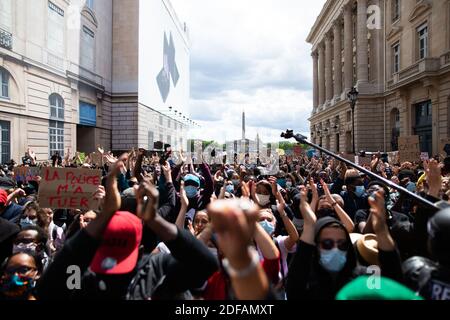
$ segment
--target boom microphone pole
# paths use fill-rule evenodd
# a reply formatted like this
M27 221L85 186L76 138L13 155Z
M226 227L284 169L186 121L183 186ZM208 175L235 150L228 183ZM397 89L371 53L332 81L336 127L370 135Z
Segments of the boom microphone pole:
M400 186L385 178L377 175L361 166L358 165L342 157L311 142L307 141L306 137L300 134L294 135L293 130L288 130L282 133L281 137L288 139L294 138L297 142L308 145L336 159L345 163L349 166L354 168L372 178L372 179L381 181L384 184L392 188L397 190L401 193L410 197L428 207L436 211L438 211L449 205L443 202L433 203L429 200L425 199L401 186Z

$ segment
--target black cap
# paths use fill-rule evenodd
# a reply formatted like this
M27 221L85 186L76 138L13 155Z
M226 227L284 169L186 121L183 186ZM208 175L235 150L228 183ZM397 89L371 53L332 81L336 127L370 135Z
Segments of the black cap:
M342 222L332 217L327 216L325 217L318 219L315 225L315 236L316 240L319 235L321 231L321 230L330 225L335 224L339 225L347 234L348 238L349 237L344 225L343 226Z
M430 244L430 248L432 256L440 263L447 266L450 266L450 208L440 211L431 218L428 222L428 233Z

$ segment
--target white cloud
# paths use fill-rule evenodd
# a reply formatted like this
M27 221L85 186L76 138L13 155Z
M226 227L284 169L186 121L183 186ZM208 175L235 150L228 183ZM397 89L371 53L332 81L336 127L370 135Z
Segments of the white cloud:
M305 40L325 1L271 0L208 0L170 0L181 21L186 21L190 31L191 45L191 100L190 105L191 117L203 127L190 132L197 138L222 141L241 137L241 114L244 108L247 115L247 136L251 138L258 131L264 140L278 141L280 133L288 127L306 133L310 130L307 120L312 110L312 60L310 56L310 46Z

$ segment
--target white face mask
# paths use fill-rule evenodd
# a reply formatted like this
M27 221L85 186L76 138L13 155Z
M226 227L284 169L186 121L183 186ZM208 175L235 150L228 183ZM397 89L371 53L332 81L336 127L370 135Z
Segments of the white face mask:
M262 206L265 206L270 203L270 195L256 194L256 199L258 203Z

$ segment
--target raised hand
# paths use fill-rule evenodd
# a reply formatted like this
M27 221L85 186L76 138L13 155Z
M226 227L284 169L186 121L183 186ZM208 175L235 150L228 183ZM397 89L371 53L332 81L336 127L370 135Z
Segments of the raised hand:
M320 179L320 182L324 191L324 193L328 202L331 204L335 202L334 198L332 196L327 184L322 180L324 179Z
M113 163L111 167L107 178L105 191L106 191L105 199L103 209L102 211L107 214L112 214L119 210L121 205L121 197L118 188L117 180L117 176L121 171L125 169L125 163L127 160L128 154L123 154L118 160Z
M243 181L241 183L242 197L245 198L250 198L250 191L251 187L250 186L253 181L251 180L247 182Z
M149 223L153 221L157 214L159 199L159 193L155 186L147 179L143 181L139 187L136 187L136 192L137 206L136 213L138 217L142 219L145 223Z
M165 177L167 183L168 182L172 182L171 168L169 163L166 161L164 165L161 165L161 168Z
M387 226L386 221L386 213L384 196L385 196L384 190L380 190L376 192L374 197L368 197L370 208L370 212L372 215L372 224L374 230L377 234L381 232L386 231Z
M234 268L239 269L245 268L248 264L248 261L240 265L242 258L247 256L248 248L254 235L255 226L258 216L258 207L246 200L218 200L208 206L208 212L210 215L213 228L216 232L220 249L230 261Z
M310 178L309 181L309 186L312 192L313 196L313 198L316 198L317 196L317 200L319 198L319 194L318 191L317 186L314 182L313 178Z
M305 224L313 225L317 222L317 218L315 214L312 210L307 200L307 191L306 187L302 186L300 186L300 210L304 219Z
M442 168L442 164L439 164L438 161L437 161L433 159L429 161L425 167L426 169L427 183L429 188L428 193L430 195L436 198L439 198L439 194L442 187L442 177L441 172Z
M268 178L268 180L271 186L272 190L272 193L275 197L278 192L277 183L277 179L274 177L272 176Z
M184 187L184 181L182 180L180 184L180 197L181 207L187 209L189 205L189 201L185 190Z
M99 208L102 208L103 206L104 200L106 195L106 191L104 186L100 185L99 185L97 189L93 194L93 198L98 201L99 205Z

